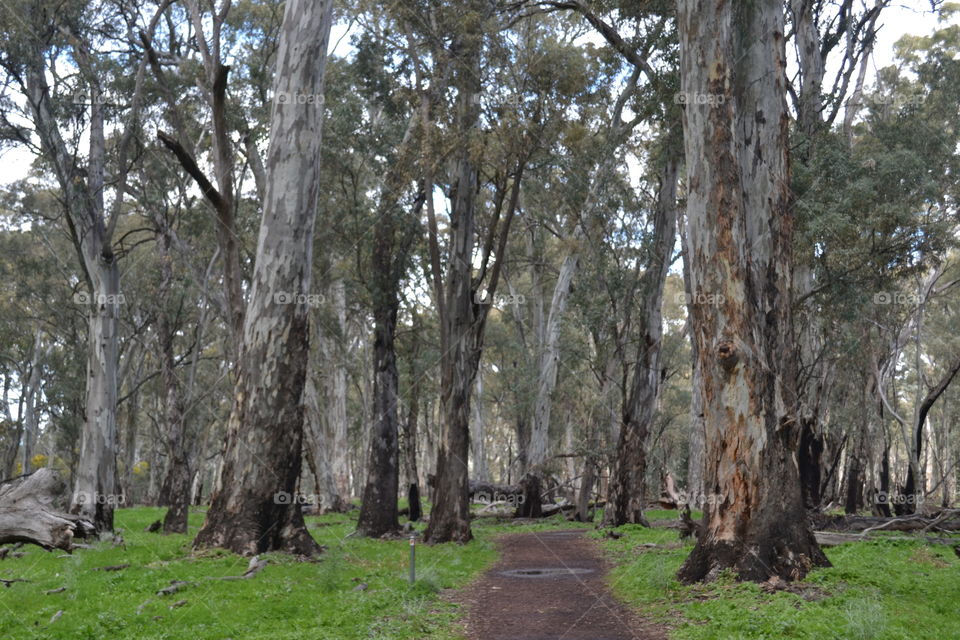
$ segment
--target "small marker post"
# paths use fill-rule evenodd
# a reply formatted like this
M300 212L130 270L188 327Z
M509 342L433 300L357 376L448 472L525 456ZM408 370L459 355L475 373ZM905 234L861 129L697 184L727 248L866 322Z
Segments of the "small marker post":
M410 570L409 579L410 585L415 585L415 534L410 535Z

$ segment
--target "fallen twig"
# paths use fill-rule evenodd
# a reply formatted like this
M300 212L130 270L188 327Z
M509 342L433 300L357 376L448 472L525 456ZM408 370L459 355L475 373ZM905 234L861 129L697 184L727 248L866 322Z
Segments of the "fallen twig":
M27 583L31 581L29 580L19 578L9 579L4 579L0 578L0 582L3 582L5 587L9 588L13 584L19 582Z

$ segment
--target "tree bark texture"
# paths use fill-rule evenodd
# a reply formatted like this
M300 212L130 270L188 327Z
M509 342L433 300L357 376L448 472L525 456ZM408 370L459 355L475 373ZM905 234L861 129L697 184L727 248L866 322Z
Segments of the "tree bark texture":
M205 522L194 542L195 547L222 547L247 556L277 549L310 556L321 549L307 531L295 493L301 468L303 431L303 396L309 347L308 308L301 297L310 294L314 224L317 212L325 66L332 15L332 1L288 0L280 32L273 95L311 94L315 99L274 101L270 141L266 160L267 184L249 301L244 318L241 352L233 409L229 420L223 456L223 465Z
M678 573L685 583L713 579L729 567L743 580L802 579L812 567L829 564L813 537L802 502L797 457L799 437L794 400L795 379L790 297L792 224L789 175L783 5L776 0L729 3L677 0L682 92L687 96L684 119L694 332L701 366L706 437L706 483L709 501L705 504L702 536Z

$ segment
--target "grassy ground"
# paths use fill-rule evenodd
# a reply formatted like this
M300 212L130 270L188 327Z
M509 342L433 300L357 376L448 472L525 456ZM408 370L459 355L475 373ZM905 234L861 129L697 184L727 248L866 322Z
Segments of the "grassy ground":
M792 638L824 640L937 640L960 639L960 561L949 546L929 546L913 542L884 541L850 543L825 550L834 567L811 572L800 595L786 592L766 593L754 584L743 584L727 578L711 585L681 586L674 576L693 546L679 543L676 529L649 529L628 525L618 529L624 537L602 543L617 566L609 579L617 595L650 617L671 627L671 637L680 640L749 640ZM676 512L647 512L651 519L676 518Z
M465 545L417 546L418 583L412 588L407 584L409 548L407 540L376 541L347 536L354 530L356 513L307 518L312 534L329 549L319 562L300 562L281 554L268 554L269 565L252 579L221 581L208 578L243 574L248 560L221 552L190 553L190 542L204 514L192 513L190 535L165 536L145 533L143 528L163 514L161 509L137 508L117 511L117 526L123 529L124 548L107 543L69 555L25 545L22 557L0 561L0 579L27 579L0 590L0 639L62 638L66 639L133 638L332 639L458 639L457 608L440 598L441 591L463 585L495 561L492 539L502 533L583 526L552 518L533 525L475 520L475 542ZM691 547L678 541L675 529L625 526L619 540L604 538L603 546L616 565L609 579L616 593L647 616L670 627L676 640L756 640L769 638L931 640L960 639L960 562L949 547L890 541L848 544L826 550L835 567L812 572L800 593L765 593L756 585L724 580L709 585L681 586L674 576ZM191 583L183 590L167 597L155 594L176 579ZM650 519L674 519L677 512L647 512ZM120 571L98 571L97 567L130 564ZM64 586L66 590L48 595L43 594Z
M30 580L0 589L0 636L3 640L43 638L83 639L120 638L153 639L211 638L254 639L438 639L456 638L456 608L439 598L441 590L461 586L495 561L492 537L518 527L479 519L474 526L476 541L464 546L453 545L417 546L418 582L413 588L408 583L409 541L376 541L347 536L354 530L356 513L306 518L312 534L329 549L319 562L299 562L282 554L268 554L269 565L252 579L224 581L207 578L243 574L248 559L221 552L190 553L190 543L204 516L201 512L190 513L190 534L166 536L143 532L146 526L163 515L163 509L135 508L116 511L116 525L123 530L124 548L105 543L67 555L57 551L49 553L28 544L19 550L26 555L0 561L0 578ZM155 594L176 579L192 583L177 594L162 597ZM570 526L562 521L553 520L522 529L529 530ZM129 563L130 567L117 571L100 571L95 568ZM47 596L44 592L62 587L67 590Z

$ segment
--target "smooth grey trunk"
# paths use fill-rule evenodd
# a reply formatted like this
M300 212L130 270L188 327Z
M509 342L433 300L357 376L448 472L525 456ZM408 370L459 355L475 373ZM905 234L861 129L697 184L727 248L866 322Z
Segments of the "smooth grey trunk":
M564 244L571 247L561 263L545 322L537 334L538 364L537 388L530 434L530 442L526 450L526 469L537 474L543 473L542 467L547 459L550 421L552 406L552 396L556 387L560 357L560 339L562 326L572 285L578 271L581 251L580 246L584 239L583 222L591 216L616 165L616 148L633 126L622 121L622 113L628 99L635 92L637 77L636 73L615 103L608 128L605 132L607 144L611 147L591 173L586 196L573 223L573 230ZM542 322L542 296L538 296L539 306L538 315Z
M116 473L116 450L117 438L116 421L118 342L118 303L113 301L120 299L119 271L111 253L111 261L95 260L94 292L89 319L89 342L93 348L88 356L86 404L87 415L81 438L80 456L75 479L75 487L71 512L93 522L99 531L113 531L113 510L117 500Z
M335 482L329 454L333 444L324 425L324 408L316 381L319 360L323 357L318 349L311 349L308 367L308 372L303 395L304 409L304 453L311 471L314 477L318 502L317 506L321 513L343 510L344 505Z
M686 494L688 503L695 508L702 508L705 494L704 479L705 431L702 390L702 376L695 337L692 332L691 320L693 313L692 305L693 301L690 271L690 255L685 218L681 214L679 226L682 245L683 276L685 296L688 306L688 328L691 333L690 340L692 360L691 369L691 404L689 412L687 482Z
M330 287L337 326L336 338L342 342L338 345L332 343L326 351L328 355L336 354L331 362L327 362L329 379L328 402L326 413L328 432L330 436L330 462L335 486L340 499L348 502L351 496L351 473L349 453L347 403L347 375L348 335L345 284L339 277ZM331 339L324 336L324 340Z
M490 481L490 477L486 451L486 425L483 410L483 380L482 369L478 369L474 387L474 431L471 437L471 444L473 464L473 478L482 482Z
M542 473L544 464L547 459L549 431L552 406L552 395L556 387L560 356L560 343L561 325L566 309L572 284L578 268L580 255L579 250L573 250L564 257L553 292L545 326L542 345L540 346L537 390L530 435L530 443L526 450L528 469L537 473ZM584 237L579 221L574 226L572 241L575 246Z
M332 17L332 1L287 0L276 59L274 96L308 94L317 98L310 101L274 101L272 113L270 143L265 164L267 183L249 301L245 314L233 410L229 420L221 470L205 522L194 542L195 547L222 547L248 556L276 549L310 556L321 550L307 530L298 501L294 499L301 467L303 430L303 397L309 347L308 306L302 298L311 294L313 232L317 214L325 65Z

